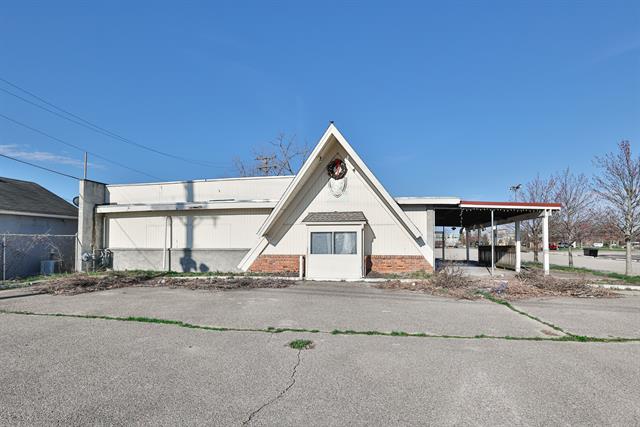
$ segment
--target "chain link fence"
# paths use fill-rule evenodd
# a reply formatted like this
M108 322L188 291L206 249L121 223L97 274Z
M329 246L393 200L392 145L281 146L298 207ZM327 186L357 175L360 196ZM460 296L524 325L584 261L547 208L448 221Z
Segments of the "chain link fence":
M77 235L27 234L7 234L0 234L0 279L3 281L43 274L70 272L75 269L75 257L77 245Z

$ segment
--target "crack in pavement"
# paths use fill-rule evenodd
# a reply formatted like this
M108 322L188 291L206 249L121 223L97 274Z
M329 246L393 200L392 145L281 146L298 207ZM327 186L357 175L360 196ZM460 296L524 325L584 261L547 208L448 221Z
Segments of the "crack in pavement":
M302 348L297 353L297 361L293 368L292 373L290 377L290 382L286 388L282 390L279 394L252 412L248 417L241 425L248 425L257 414L265 408L270 405L274 403L285 395L294 385L296 381L295 377L298 368L301 362L301 356Z
M504 299L494 296L487 292L480 292L481 295L486 299L497 304L502 305L514 312L544 325L564 334L570 336L577 336L569 332L565 330L565 329L550 322L548 322L536 316L534 316L516 307L508 301Z
M212 326L193 324L177 320L131 316L127 317L100 315L52 313L40 313L24 311L15 311L0 309L0 314L51 317L59 317L83 319L134 322L168 325L190 329L223 332L244 332L269 333L272 337L274 333L293 332L299 332L338 335L357 335L403 337L417 337L437 339L490 339L536 341L550 341L605 342L610 343L621 342L640 342L640 337L627 338L619 337L609 337L605 338L575 335L549 323L543 321L520 310L509 307L513 311L549 326L565 334L559 337L521 336L495 336L482 334L474 335L463 335L429 334L422 332L414 332L394 331L388 332L371 330L367 331L343 330L324 331L319 329L295 328L254 328L232 327ZM505 305L504 303L493 301Z

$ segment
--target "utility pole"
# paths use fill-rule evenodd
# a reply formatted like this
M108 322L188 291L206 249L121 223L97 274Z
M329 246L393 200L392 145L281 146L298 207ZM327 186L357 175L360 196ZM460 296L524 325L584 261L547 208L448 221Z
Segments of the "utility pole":
M84 180L88 179L87 178L87 170L88 160L88 156L87 152L84 152Z
M518 191L522 188L522 184L517 184L510 187L510 192L511 190L514 194L514 201L518 201Z
M259 156L255 158L258 163L262 164L256 168L262 173L262 174L266 176L270 174L271 171L275 169L275 165L273 164L275 160L275 156Z

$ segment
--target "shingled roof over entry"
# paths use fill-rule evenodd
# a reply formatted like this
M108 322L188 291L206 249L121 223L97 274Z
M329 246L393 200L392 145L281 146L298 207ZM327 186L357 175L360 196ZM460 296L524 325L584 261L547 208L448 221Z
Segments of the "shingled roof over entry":
M32 182L0 177L0 211L6 211L44 215L68 216L77 217L78 213L77 208L60 197L37 184Z
M367 220L363 212L361 211L353 211L343 212L336 211L332 212L312 212L307 215L303 220L303 222L316 223L328 223L351 222L366 222Z

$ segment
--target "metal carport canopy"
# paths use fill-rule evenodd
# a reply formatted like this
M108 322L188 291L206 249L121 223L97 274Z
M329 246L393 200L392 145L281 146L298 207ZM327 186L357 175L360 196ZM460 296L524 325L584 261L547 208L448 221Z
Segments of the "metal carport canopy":
M439 226L471 228L475 226L485 227L491 225L491 211L494 211L495 224L497 225L538 218L542 216L545 210L555 211L561 208L561 204L555 203L504 202L478 201L471 201L461 200L458 206L450 205L435 206L435 225Z

